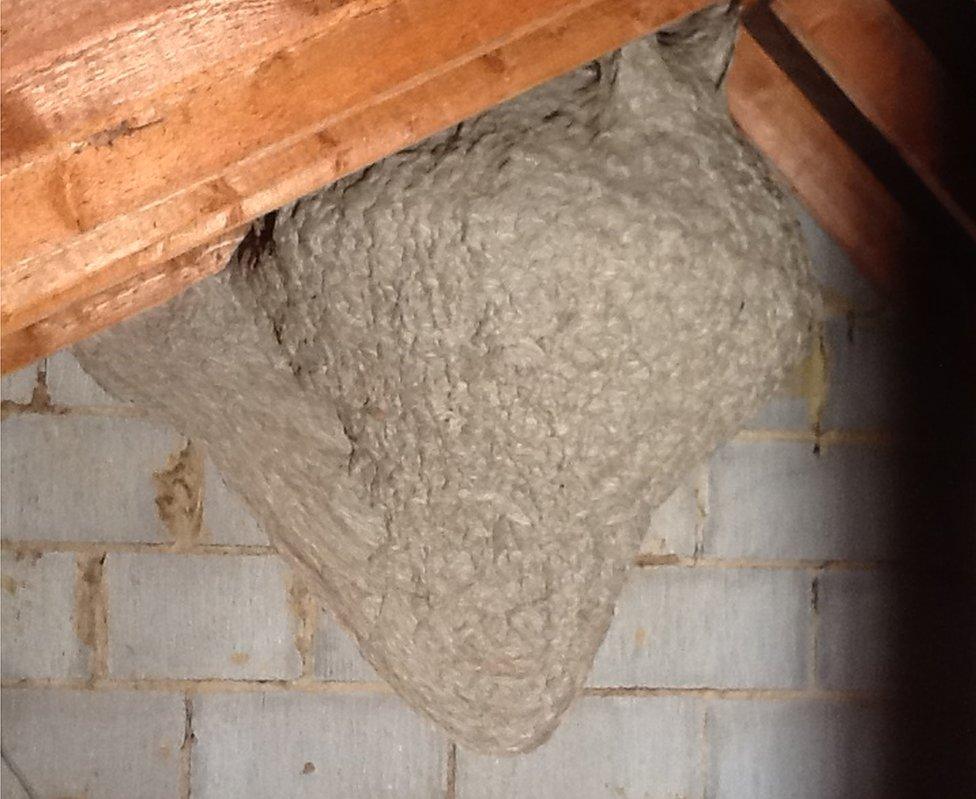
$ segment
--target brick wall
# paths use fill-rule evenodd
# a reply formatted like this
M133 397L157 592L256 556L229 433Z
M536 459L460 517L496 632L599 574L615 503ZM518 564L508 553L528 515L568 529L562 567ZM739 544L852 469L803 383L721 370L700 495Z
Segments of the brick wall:
M275 555L241 501L229 491L199 445L146 419L139 409L110 400L66 353L4 379L2 437L2 625L3 797L462 797L866 797L884 794L885 695L890 686L891 591L897 579L890 537L892 430L897 422L897 376L891 356L895 338L888 314L831 243L806 219L830 314L822 335L793 381L737 436L697 469L656 514L585 693L548 744L529 756L498 759L466 753L403 704L377 678L353 645Z

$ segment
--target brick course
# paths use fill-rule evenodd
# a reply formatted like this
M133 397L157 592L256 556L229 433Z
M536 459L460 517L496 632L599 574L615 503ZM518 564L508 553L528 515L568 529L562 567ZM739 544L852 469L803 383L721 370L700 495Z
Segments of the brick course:
M882 394L897 383L895 332L876 297L809 218L802 219L825 290L824 371L793 380L708 462L685 477L671 498L648 520L648 532L584 694L548 743L527 757L490 758L459 750L380 682L346 634L308 599L283 563L272 554L266 536L202 450L178 433L140 417L140 410L105 396L66 352L3 379L2 505L3 573L3 797L86 796L161 799L303 796L588 799L625 796L740 797L883 796L883 699L890 686L894 591L905 575L890 566L893 451L887 430L897 419Z
M286 566L278 557L237 555L230 556L110 553L105 568L109 614L109 673L118 678L233 679L295 679L301 675L301 662L296 643L297 621L290 610L287 583L290 575Z
M204 694L193 701L194 762L191 795L200 799L248 796L272 799L279 797L394 797L398 799L426 799L443 793L446 777L446 743L431 723L412 712L393 696L339 695L269 692L247 692L228 694Z
M805 680L810 617L808 576L805 572L746 569L699 569L676 566L645 570L632 575L624 589L615 617L595 660L590 679L590 685L695 688L799 688Z
M175 799L179 794L181 747L185 728L184 705L181 696L145 690L104 692L83 690L6 688L2 695L2 735L4 755L26 782L27 794L34 797L98 797L102 799Z

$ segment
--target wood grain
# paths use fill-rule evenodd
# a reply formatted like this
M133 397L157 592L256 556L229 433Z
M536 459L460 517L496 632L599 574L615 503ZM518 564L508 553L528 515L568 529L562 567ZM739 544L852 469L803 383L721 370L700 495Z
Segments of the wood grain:
M224 267L240 241L243 230L226 232L214 242L194 249L175 258L157 265L106 291L92 295L40 321L4 336L0 359L4 373L21 368L40 357L54 352L144 310L166 302L194 283L218 271Z
M774 0L771 8L864 115L884 134L947 210L966 231L976 240L976 161L974 155L976 104L972 93L954 85L931 52L887 0Z
M4 26L11 26L11 43L5 45L2 67L4 152L2 158L6 170L58 144L108 141L141 126L157 123L162 113L151 98L169 85L185 90L194 85L210 83L219 73L239 71L245 64L257 65L280 49L378 7L390 0L295 0L283 3L275 0L195 0L176 4L170 0L131 0L126 3L105 5L87 0L68 0L56 15L40 15L20 10L21 2L7 2L21 13L4 15ZM65 24L51 27L50 22L67 15Z
M12 55L4 64L3 100L13 142L5 132L0 197L4 222L0 258L0 317L4 338L143 274L249 220L705 5L703 0L533 0L506 4L486 4L469 0L395 0L324 3L278 0L204 3L213 11L200 17L200 4L131 0L87 20L78 7L102 7L98 0L70 0L73 21L66 33L29 29L9 32ZM121 69L114 58L154 24L158 55ZM40 103L28 88L51 80L52 98ZM4 6L29 17L19 0L8 0ZM199 31L180 24L194 14ZM182 62L162 42L188 54ZM33 54L47 40L44 59ZM249 45L243 25L256 39Z
M743 29L740 34L727 83L730 111L736 123L763 153L822 227L833 237L863 271L883 286L895 288L900 278L898 264L911 247L909 222L903 209L842 139L838 136L799 90L764 51L749 33Z

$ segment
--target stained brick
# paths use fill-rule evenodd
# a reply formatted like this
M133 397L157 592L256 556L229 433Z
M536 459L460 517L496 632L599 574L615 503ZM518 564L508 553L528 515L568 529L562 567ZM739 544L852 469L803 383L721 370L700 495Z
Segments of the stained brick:
M674 697L585 697L571 708L551 739L534 752L524 755L496 758L460 751L458 759L458 796L464 799L509 799L513 797L532 797L536 799L565 799L570 796L596 799L628 796L665 797L691 797L700 795L699 774L699 737L702 716L694 699Z
M894 452L886 448L847 444L829 446L816 455L811 444L791 442L732 442L724 446L713 456L709 497L710 511L706 524L705 553L712 556L761 559L794 558L871 560L892 557L891 534L897 510Z
M102 799L172 799L179 795L179 761L184 729L183 701L179 695L147 691L100 691L16 688L4 690L2 696L3 721L2 734L4 756L10 760L35 797L98 797Z
M267 679L297 678L300 674L300 658L295 643L297 623L289 607L286 583L289 571L279 558L272 556L225 556L158 554L110 554L105 565L109 611L109 671L115 677Z
M0 557L2 565L3 600L0 606L2 617L2 675L4 679L82 677L88 674L88 648L81 643L75 630L75 601L76 568L74 555L61 553L19 557L4 551Z
M879 799L893 795L892 786L884 784L886 746L885 737L885 720L877 707L832 702L725 700L712 703L708 711L707 728L709 760L709 797L716 799L782 799L820 799L825 796L840 799Z
M443 795L447 744L433 726L393 696L239 692L226 694L203 694L194 699L193 725L195 737L191 795L199 799L238 797L387 797L426 799Z
M809 621L809 579L804 572L782 570L657 567L632 571L616 607L616 615L595 660L589 683L600 686L747 688L799 687L805 678Z
M170 452L180 446L181 439L170 430L145 421L114 417L64 416L21 414L5 419L2 426L3 446L0 452L4 498L0 512L0 525L5 539L137 541L160 542L162 533L154 502L153 471L164 465Z

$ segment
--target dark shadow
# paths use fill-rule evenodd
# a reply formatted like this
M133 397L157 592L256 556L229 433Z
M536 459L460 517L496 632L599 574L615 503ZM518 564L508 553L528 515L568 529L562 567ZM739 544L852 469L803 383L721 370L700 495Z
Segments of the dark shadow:
M899 153L843 93L765 3L759 3L743 20L749 31L900 204L911 221L905 248L891 270L898 287L893 298L902 321L897 359L902 385L903 421L898 432L893 548L898 554L894 668L896 689L886 704L886 797L976 798L976 244L904 161ZM955 165L946 181L967 181L959 197L976 196L971 163L976 156L973 106L976 95L976 10L972 3L920 3L898 0L894 3L944 65L954 86L932 86L934 102L953 105L938 108L936 124L946 127L940 164ZM908 102L904 114L917 113Z
M892 767L900 797L976 797L976 520L976 303L973 277L976 272L976 250L962 238L947 234L944 221L917 212L918 244L902 265L908 281L903 305L906 343L900 358L906 382L906 424L899 468L901 495L897 531L906 571L899 583L898 671L904 690L895 695Z
M906 569L899 583L897 647L899 684L905 687L895 695L891 764L899 797L976 797L976 245L919 182L901 186L895 196L908 211L916 227L913 247L905 253L901 271L906 277L902 306L906 341L900 359L905 382L906 424L898 471L901 485L897 533ZM963 62L976 69L976 5L963 12L961 3L929 3L925 12L913 1L895 4L905 11L930 48L959 78L967 74ZM972 183L974 149L973 100L976 89L976 71L968 71L968 81L950 92L939 86L932 89L940 104L938 123L946 129L939 158L951 176ZM965 185L955 194L968 200L976 195L976 185Z

